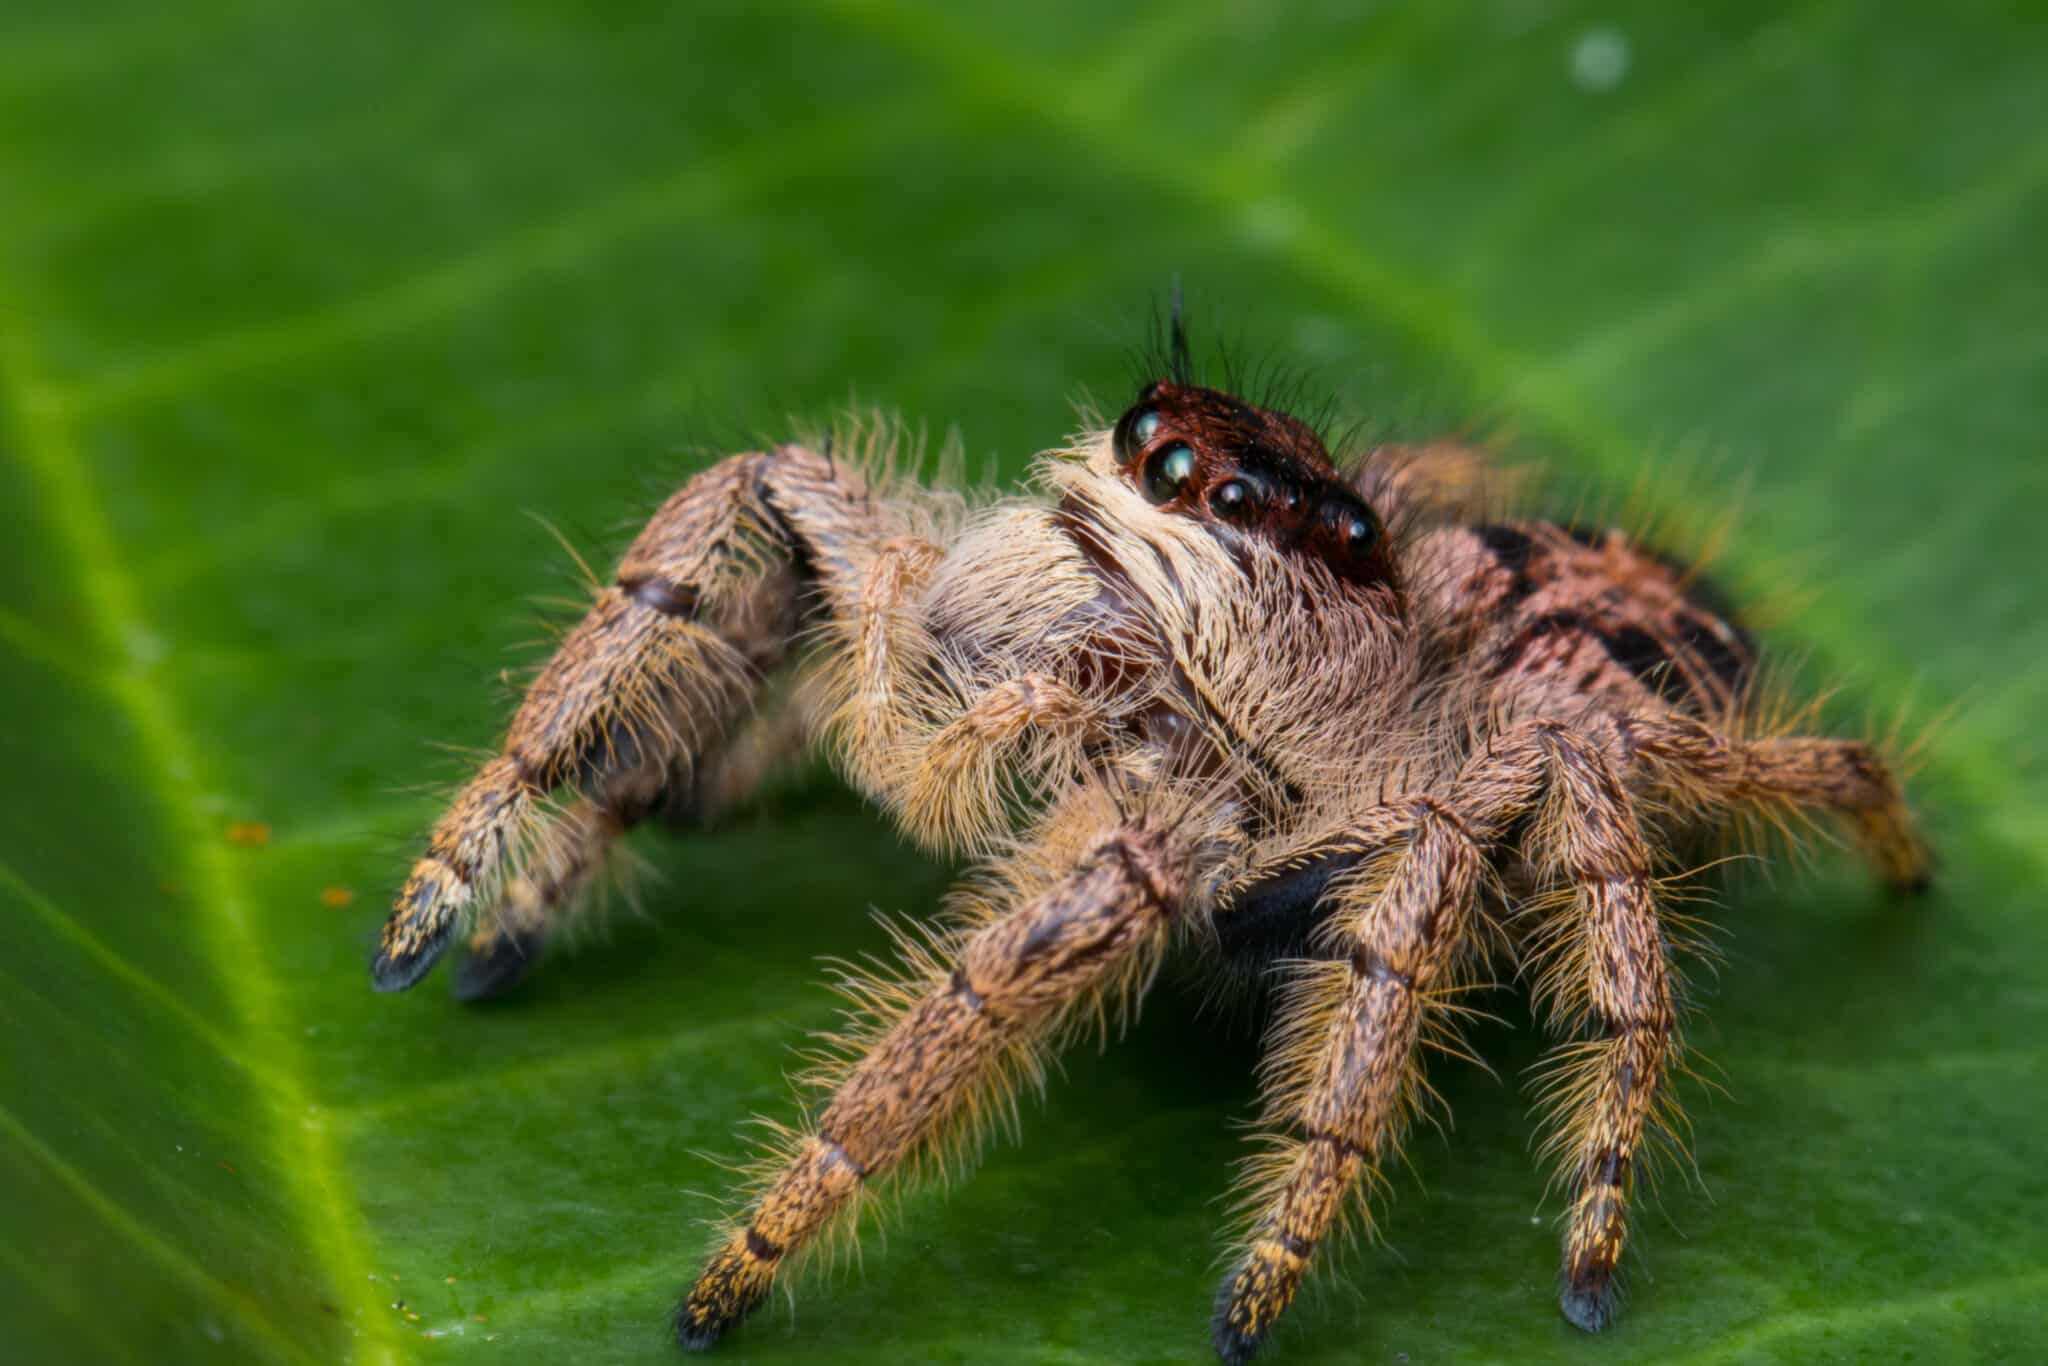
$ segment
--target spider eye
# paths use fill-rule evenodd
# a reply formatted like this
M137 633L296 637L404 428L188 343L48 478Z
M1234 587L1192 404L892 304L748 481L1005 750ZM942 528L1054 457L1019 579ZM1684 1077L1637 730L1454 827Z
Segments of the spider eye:
M1362 507L1351 512L1345 519L1342 530L1346 552L1355 557L1362 557L1370 553L1378 544L1381 534L1381 527L1377 517L1369 510Z
M1209 494L1209 505L1216 514L1229 520L1240 520L1250 512L1252 500L1250 489L1242 480L1230 479L1216 486Z
M1194 466L1194 455L1190 447L1182 443L1175 443L1156 452L1147 459L1143 473L1143 490L1148 500L1155 504L1164 503L1179 495L1192 477Z
M1156 436L1162 424L1161 416L1153 409L1138 409L1124 418L1116 435L1117 454L1120 460L1128 461L1145 448Z

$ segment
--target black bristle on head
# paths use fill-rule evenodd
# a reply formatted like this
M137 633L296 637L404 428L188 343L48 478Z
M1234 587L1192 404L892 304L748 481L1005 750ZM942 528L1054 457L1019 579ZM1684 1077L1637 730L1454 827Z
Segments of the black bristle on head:
M1197 383L1192 347L1188 334L1180 276L1173 277L1166 310L1163 315L1155 298L1144 344L1133 351L1134 389L1141 394L1152 384L1163 381L1182 387Z
M1169 372L1176 384L1185 386L1193 382L1191 350L1184 322L1183 298L1180 277L1176 274L1172 281L1170 326L1169 331Z

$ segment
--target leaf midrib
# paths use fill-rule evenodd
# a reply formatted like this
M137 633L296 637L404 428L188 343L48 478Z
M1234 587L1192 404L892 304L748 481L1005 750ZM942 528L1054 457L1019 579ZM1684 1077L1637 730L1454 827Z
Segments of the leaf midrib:
M26 309L0 310L0 402L11 414L16 453L38 493L46 521L79 589L85 626L107 668L108 693L132 726L143 780L184 858L183 879L199 912L199 929L223 990L234 1005L242 1028L237 1050L259 1059L253 1090L267 1102L281 1169L296 1176L286 1184L307 1237L307 1253L323 1266L333 1294L345 1302L358 1337L348 1359L362 1360L358 1345L374 1348L373 1361L396 1362L400 1355L371 1293L363 1230L343 1194L322 1118L297 1081L305 1066L293 1043L300 1031L281 1022L271 964L251 926L238 876L190 795L210 789L205 769L172 700L132 662L124 642L141 638L147 627L103 508L92 492L78 434L60 415L41 376L33 343L18 321ZM312 1360L302 1346L209 1272L130 1220L8 1114L4 1129L130 1240L204 1287L273 1345L295 1359ZM20 280L9 280L0 292L19 304L24 297Z

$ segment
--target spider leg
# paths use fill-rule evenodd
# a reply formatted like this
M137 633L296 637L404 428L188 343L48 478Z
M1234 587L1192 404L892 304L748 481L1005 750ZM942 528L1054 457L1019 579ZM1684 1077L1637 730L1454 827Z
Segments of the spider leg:
M790 694L757 708L738 724L721 747L694 765L677 765L671 772L658 815L666 822L682 830L714 827L732 808L742 805L774 779L799 765L815 741L821 727L817 704L807 680L800 680Z
M457 1000L478 1001L501 995L525 977L572 914L590 900L590 886L603 876L617 842L645 818L657 812L675 824L699 829L713 823L729 807L746 799L775 773L798 759L808 744L814 718L800 689L798 695L754 711L723 743L696 765L672 764L665 774L644 767L609 776L602 796L575 796L563 810L535 817L536 831L528 857L504 882L496 904L479 913L456 967L452 987Z
M1249 1361L1293 1298L1318 1246L1338 1223L1361 1176L1372 1187L1387 1156L1397 1148L1423 1085L1417 1052L1432 998L1470 937L1470 915L1485 862L1484 847L1455 815L1433 801L1421 798L1405 811L1404 847L1389 848L1333 892L1340 904L1324 936L1338 957L1310 965L1294 985L1267 1061L1268 1122L1294 1133L1256 1164L1271 1185L1255 1198L1257 1212L1244 1257L1219 1294L1212 1334L1217 1354L1233 1366Z
M1512 496L1527 479L1527 472L1499 464L1477 446L1454 440L1438 440L1416 445L1395 444L1379 446L1370 453L1352 482L1387 520L1425 518L1482 517Z
M576 797L564 812L543 819L529 855L516 872L506 878L496 904L478 917L455 970L451 991L459 1001L479 1001L502 994L523 978L539 958L559 919L567 914L601 870L614 844L637 817L615 806L589 797Z
M910 979L895 985L874 985L873 997L889 1003L862 1056L845 1071L812 1131L796 1136L747 1217L715 1251L676 1311L675 1332L685 1348L704 1350L763 1301L777 1272L840 1216L852 1217L864 1189L912 1157L928 1156L988 1108L1004 1106L1017 1075L1037 1072L1041 1051L1075 1011L1111 992L1142 985L1181 903L1185 876L1179 839L1141 823L1121 823L1100 804L1085 809L1089 819L1011 865L1004 909L959 936L950 962L915 954Z
M1445 800L1409 802L1406 844L1390 868L1365 861L1351 885L1336 884L1338 960L1309 970L1281 1021L1269 1064L1270 1116L1298 1134L1259 1168L1275 1185L1260 1205L1246 1258L1220 1294L1214 1344L1225 1361L1247 1361L1294 1294L1315 1248L1342 1210L1345 1193L1360 1175L1371 1178L1397 1142L1422 1084L1413 1046L1429 1025L1430 987L1441 991L1469 940L1470 912L1487 859L1523 815L1533 813L1542 855L1566 875L1576 898L1545 984L1552 1000L1581 1016L1592 1037L1566 1051L1560 1149L1573 1198L1565 1239L1564 1313L1580 1327L1597 1328L1609 1321L1636 1154L1662 1095L1664 1074L1677 1049L1670 977L1654 899L1650 857L1632 801L1604 747L1559 723L1535 720L1501 733L1461 768ZM1386 839L1384 813L1399 804L1364 814L1356 844L1369 848Z
M944 554L929 540L906 534L885 542L867 565L857 601L842 623L850 666L840 678L841 695L834 723L842 759L855 783L893 808L910 836L930 848L951 852L984 847L989 835L1004 829L1003 807L1017 750L1035 736L1040 748L1020 769L1026 774L1044 773L1054 758L1049 749L1075 736L1097 709L1071 687L1043 674L1031 673L990 685L963 709L944 683L944 669L918 668L914 660L930 665L935 652L913 604Z
M1700 722L1677 716L1631 717L1618 723L1625 748L1680 796L1703 805L1816 807L1843 815L1884 880L1901 891L1925 890L1932 875L1930 854L1896 776L1882 754L1864 742L1820 737L1784 736L1748 741L1731 740Z
M1588 1333L1611 1323L1618 1299L1617 1266L1626 1236L1628 1204L1647 1131L1671 1105L1664 1078L1680 1050L1669 953L1656 904L1652 860L1634 803L1608 753L1597 741L1560 725L1538 723L1525 733L1546 770L1547 799L1533 837L1538 858L1563 872L1574 896L1537 987L1551 1009L1566 1016L1585 1037L1556 1050L1552 1110L1559 1124L1544 1149L1559 1159L1571 1200L1563 1241L1560 1305L1565 1318Z
M544 667L517 711L500 754L486 764L455 799L399 893L372 962L373 983L379 990L400 990L417 982L440 956L464 910L490 905L499 886L532 856L537 809L550 792L565 785L600 794L610 774L691 763L716 744L756 689L762 673L783 661L798 625L800 592L808 581L836 609L848 598L878 526L865 485L849 467L801 447L789 446L733 457L696 476L662 506L625 555L615 579Z
M1008 789L1006 774L1040 775L1055 761L1052 752L1042 752L1023 764L1016 763L1018 747L1035 737L1049 749L1078 738L1100 707L1062 682L1041 674L1028 674L993 685L920 747L912 771L900 785L902 820L913 836L929 846L947 849L971 847L979 837L1001 826L1000 815Z
M923 623L908 608L909 599L927 580L943 554L937 546L921 538L906 536L891 539L876 552L863 578L858 605L851 613L849 692L842 707L842 750L854 778L871 790L888 790L905 750L905 734L918 705L916 698L906 697L900 661L919 652Z

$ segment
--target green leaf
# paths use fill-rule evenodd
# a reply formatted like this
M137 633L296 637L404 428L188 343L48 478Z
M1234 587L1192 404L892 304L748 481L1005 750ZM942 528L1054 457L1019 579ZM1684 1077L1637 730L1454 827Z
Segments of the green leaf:
M1381 1229L1290 1316L1274 1361L2038 1360L2048 1348L2048 1066L2048 809L2040 527L2048 510L2048 117L2033 6L1619 5L979 7L831 0L787 13L740 5L12 4L0 15L0 756L0 1330L15 1360L669 1362L664 1322L748 1114L789 1115L787 1047L832 1017L815 958L882 948L864 908L929 912L947 881L826 778L799 783L717 835L635 841L661 875L645 904L489 1009L367 991L365 947L446 782L508 714L499 669L533 659L535 597L577 590L538 512L594 557L711 450L863 398L960 432L1007 475L1069 428L1076 394L1120 400L1153 306L1180 273L1199 335L1302 368L1349 411L1395 431L1501 428L1584 488L1703 525L1749 480L1723 563L1744 595L1799 604L1765 623L1770 644L1842 690L1843 723L1959 707L1917 783L1944 857L1933 897L1890 907L1850 861L1824 848L1801 875L1738 883L1692 1033L1726 1090L1690 1086L1699 1180L1674 1172L1638 1233L1631 1309L1604 1340L1576 1336L1553 1306L1554 1201L1528 1156L1526 1011L1476 1036L1505 1079L1437 1063L1456 1130L1417 1136ZM720 1349L736 1361L1198 1361L1256 1049L1169 984L1128 1039L1073 1057L1023 1131L954 1191L913 1193L857 1272L817 1280Z

